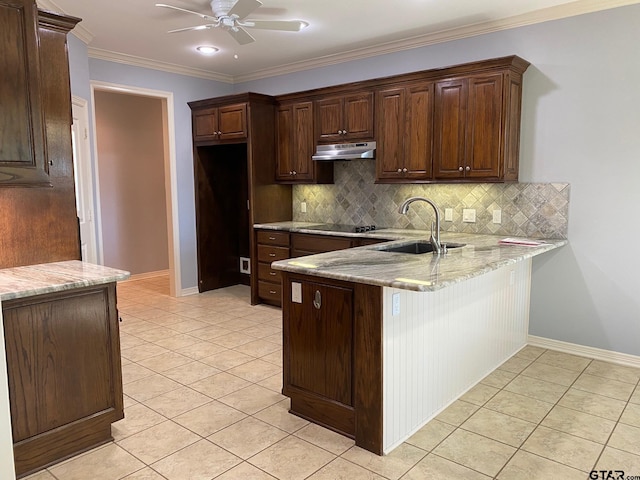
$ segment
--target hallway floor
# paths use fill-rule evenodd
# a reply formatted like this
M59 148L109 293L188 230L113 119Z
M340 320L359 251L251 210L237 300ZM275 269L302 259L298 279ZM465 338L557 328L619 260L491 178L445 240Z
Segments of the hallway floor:
M450 479L541 479L586 480L591 470L623 470L625 477L640 475L640 370L529 346L524 348L386 457L379 457L355 446L353 441L287 413L288 399L280 394L282 383L281 310L272 307L249 305L249 287L238 286L177 299L169 296L167 276L121 283L118 287L126 418L111 427L115 441L27 477L31 480L196 480L265 480Z

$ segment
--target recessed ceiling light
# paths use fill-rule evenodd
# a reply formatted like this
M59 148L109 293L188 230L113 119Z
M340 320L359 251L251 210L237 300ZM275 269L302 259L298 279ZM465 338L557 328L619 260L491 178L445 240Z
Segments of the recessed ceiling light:
M204 55L210 55L214 54L219 51L219 49L215 47L211 46L198 46L196 49L198 52Z
M237 59L239 58L237 54L234 54L233 58L234 56L234 59L238 60Z

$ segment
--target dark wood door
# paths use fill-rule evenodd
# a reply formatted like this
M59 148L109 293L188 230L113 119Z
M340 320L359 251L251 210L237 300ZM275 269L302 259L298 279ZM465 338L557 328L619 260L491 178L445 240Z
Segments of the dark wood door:
M293 127L293 105L286 105L280 106L276 109L276 166L276 178L278 181L289 180L293 175L293 152L294 148Z
M301 281L302 303L291 302L288 331L289 375L289 385L314 394L351 406L353 405L352 371L353 363L353 289L345 288L318 282Z
M241 104L222 106L218 108L218 138L221 140L241 140L247 138L247 105L244 103Z
M337 143L343 140L343 106L344 102L342 97L331 97L316 101L316 112L317 138L320 143Z
M344 96L343 131L343 139L349 141L371 140L374 136L374 101L373 92L355 94Z
M435 92L434 147L434 159L433 170L434 178L439 179L464 178L465 166L465 140L466 116L468 93L468 81L464 78L436 82Z
M465 176L469 178L476 178L497 179L501 177L502 164L501 160L502 156L502 93L503 77L502 73L473 77L469 79L467 115L466 151Z
M192 116L193 120L193 136L195 141L201 141L214 140L218 138L217 134L218 130L218 121L217 108L208 108L197 111L194 111Z
M309 101L295 104L293 107L293 137L294 141L293 160L294 179L301 181L312 181L314 178L314 164L312 160L312 156L314 152L315 146L313 131L313 102Z
M434 97L434 84L430 82L425 82L406 87L406 122L404 126L405 137L404 160L404 167L408 171L403 173L405 178L411 180L429 180L432 176L433 127Z
M0 0L0 73L0 173L0 186L50 186L45 144L45 136L38 52L37 13L35 2L27 0Z
M404 141L406 124L405 117L406 92L404 88L391 88L377 92L376 97L376 139L377 143L376 150L376 174L378 180L397 180L402 178L405 159Z

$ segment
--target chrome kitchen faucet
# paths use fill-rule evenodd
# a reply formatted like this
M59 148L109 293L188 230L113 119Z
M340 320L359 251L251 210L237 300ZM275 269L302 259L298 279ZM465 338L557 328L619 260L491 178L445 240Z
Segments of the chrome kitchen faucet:
M443 248L440 242L440 215L439 210L435 203L429 199L417 196L407 199L399 208L399 213L405 215L408 213L409 207L410 204L416 201L423 201L431 205L435 213L435 222L432 223L431 228L431 233L430 242L433 248L433 253L438 254L443 253ZM435 235L433 234L435 229Z

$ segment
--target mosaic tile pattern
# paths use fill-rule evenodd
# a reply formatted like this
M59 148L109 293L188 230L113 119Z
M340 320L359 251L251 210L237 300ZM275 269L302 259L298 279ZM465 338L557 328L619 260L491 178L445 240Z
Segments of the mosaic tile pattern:
M428 184L408 185L375 184L375 162L365 159L334 163L335 184L331 185L298 185L293 187L293 221L351 224L374 224L379 227L429 230L434 219L432 209L424 203L412 203L408 216L399 214L398 207L410 196L424 196L432 200L440 207L442 218L442 231L451 232L520 236L532 238L567 238L570 185L566 183L464 184ZM476 209L476 223L465 223L461 220L464 208ZM492 221L495 208L502 210L502 223L495 225ZM453 208L453 221L444 221L444 208ZM300 213L300 204L304 200L307 204L307 213Z

